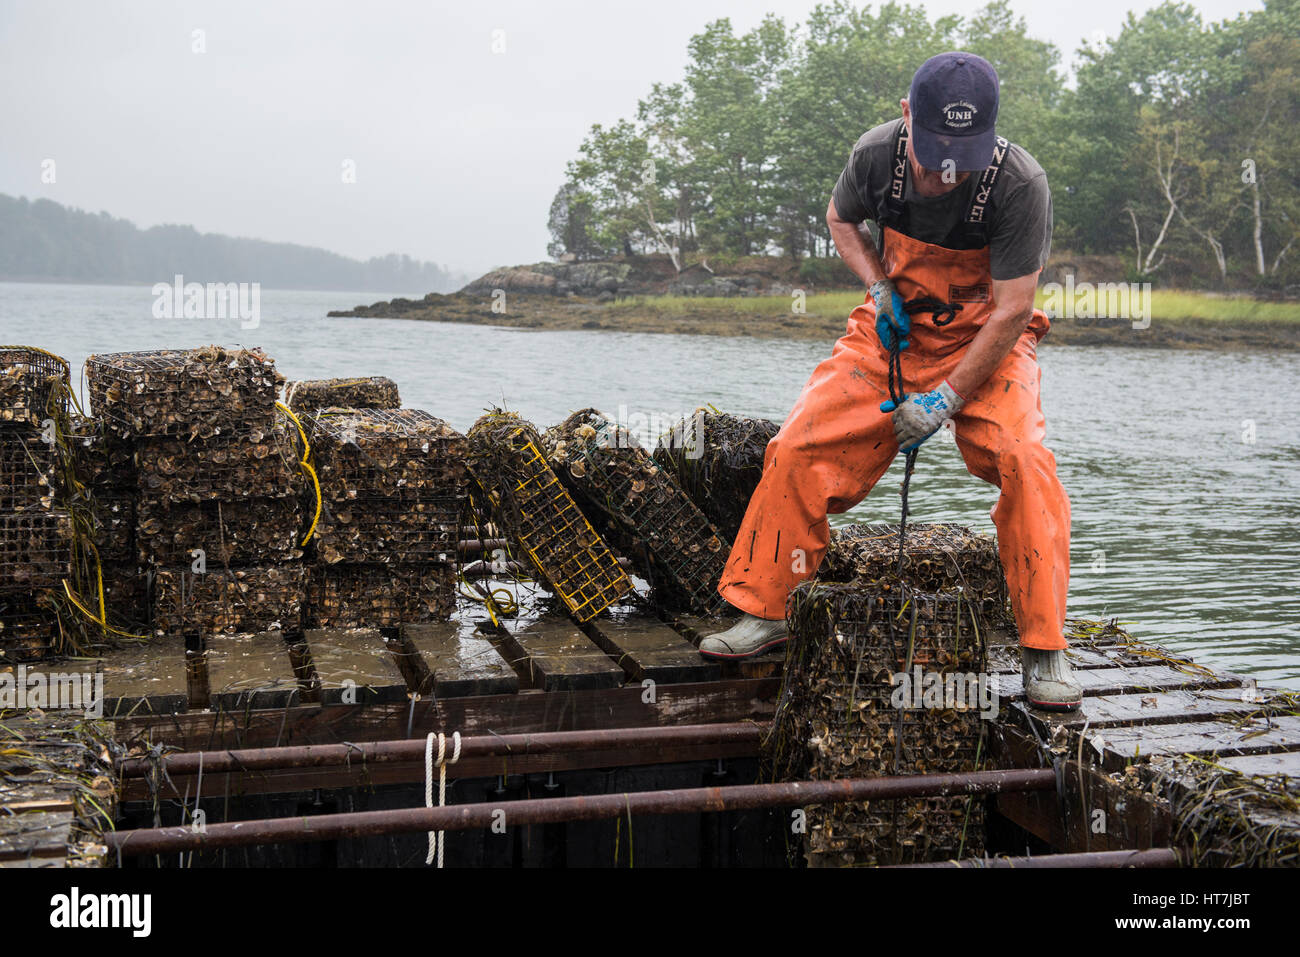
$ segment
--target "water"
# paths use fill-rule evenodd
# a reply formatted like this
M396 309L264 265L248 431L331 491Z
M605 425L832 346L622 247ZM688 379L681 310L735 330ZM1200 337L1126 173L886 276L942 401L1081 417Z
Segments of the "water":
M1040 351L1050 446L1073 504L1071 614L1088 617L1119 617L1138 636L1193 655L1204 663L1256 677L1260 684L1300 689L1300 416L1300 355L1047 346ZM0 340L41 346L67 357L78 370L88 353L237 342L263 346L290 379L381 374L398 381L405 405L429 410L465 430L485 407L503 402L543 427L586 405L624 416L644 437L706 402L726 411L783 419L814 366L832 344L579 331L548 332L389 320L325 319L325 312L388 296L351 293L263 291L260 328L242 331L234 320L157 320L150 288L0 283ZM922 452L910 495L916 521L957 521L988 532L996 490L967 474L953 444L933 439ZM901 458L865 502L837 521L896 521Z

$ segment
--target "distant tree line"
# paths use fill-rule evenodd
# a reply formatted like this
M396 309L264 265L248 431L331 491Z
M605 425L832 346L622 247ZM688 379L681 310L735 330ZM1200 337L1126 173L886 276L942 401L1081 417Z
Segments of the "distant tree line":
M774 15L739 36L724 18L690 39L686 75L677 83L654 85L630 119L591 128L552 203L550 255L592 259L623 253L667 252L679 264L686 256L776 254L808 259L835 255L823 218L831 190L861 132L898 115L916 66L940 51L966 48L992 61L1001 77L999 132L1030 151L1046 169L1053 188L1057 250L1122 256L1130 280L1152 279L1188 285L1280 287L1300 280L1296 246L1300 221L1300 0L1264 0L1264 9L1208 25L1190 5L1167 2L1138 17L1131 12L1117 37L1086 41L1078 51L1073 87L1068 87L1056 46L1030 36L1004 0L996 0L972 16L929 18L921 7L890 3L873 10L838 0L815 8L805 24L791 26Z
M44 199L32 201L0 194L0 279L30 279L112 283L169 281L177 273L194 282L255 282L278 288L400 292L450 292L462 285L465 277L451 274L441 266L396 254L359 261L317 248L198 232L191 226L163 225L141 230L128 220L78 210Z

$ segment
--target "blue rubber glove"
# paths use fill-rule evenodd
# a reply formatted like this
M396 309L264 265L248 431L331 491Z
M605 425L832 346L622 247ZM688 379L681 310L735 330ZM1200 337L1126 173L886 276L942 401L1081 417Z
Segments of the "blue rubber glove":
M903 299L890 279L886 278L872 284L869 290L876 307L876 327L879 338L885 349L892 349L895 334L900 338L899 349L907 349L910 344L906 337L910 334L910 317L905 308Z
M964 405L964 400L944 381L935 390L925 393L913 393L906 396L903 403L893 412L892 422L896 439L902 452L909 452L918 447L933 434Z

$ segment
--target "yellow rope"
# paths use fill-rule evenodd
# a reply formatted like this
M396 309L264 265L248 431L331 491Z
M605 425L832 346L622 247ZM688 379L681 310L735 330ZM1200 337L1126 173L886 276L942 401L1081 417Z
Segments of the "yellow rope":
M276 407L287 415L295 425L303 444L303 453L300 457L299 467L312 481L316 499L315 512L310 527L299 546L305 546L311 540L317 527L322 510L322 495L318 476L310 460L312 450L304 428L298 417L288 405L280 401L276 401Z

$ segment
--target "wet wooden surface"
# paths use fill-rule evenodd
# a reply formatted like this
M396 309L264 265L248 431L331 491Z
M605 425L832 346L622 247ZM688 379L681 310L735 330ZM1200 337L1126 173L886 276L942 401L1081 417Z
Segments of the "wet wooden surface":
M89 719L81 712L31 710L0 712L0 822L0 868L98 866L104 862L104 849L98 838L102 822L93 808L96 803L108 816L114 813L116 798L106 750L90 731Z

